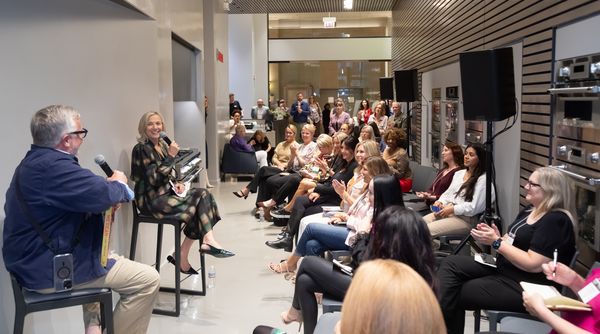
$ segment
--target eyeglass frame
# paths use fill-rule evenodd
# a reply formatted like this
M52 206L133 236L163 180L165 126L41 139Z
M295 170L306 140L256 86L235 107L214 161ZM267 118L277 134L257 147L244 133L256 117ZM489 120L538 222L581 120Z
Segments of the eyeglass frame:
M87 135L89 131L85 128L82 128L82 130L74 131L66 133L66 135L78 135L79 138L84 139ZM83 134L83 136L80 135Z
M525 186L530 188L537 187L538 187L543 190L543 188L540 184L533 182L529 180L528 180L525 185Z

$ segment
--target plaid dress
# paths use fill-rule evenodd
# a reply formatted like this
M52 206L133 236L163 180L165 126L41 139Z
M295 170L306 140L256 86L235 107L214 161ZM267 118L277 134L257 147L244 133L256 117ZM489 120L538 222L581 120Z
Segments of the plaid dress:
M131 178L135 183L135 198L137 206L142 212L151 214L157 218L166 218L175 219L185 222L184 233L188 238L196 240L201 239L221 219L216 202L210 192L202 188L191 188L185 197L177 197L171 187L169 181L175 182L174 171L175 159L167 155L167 145L160 141L161 153L156 151L152 142L148 141L144 143L139 143L132 149Z

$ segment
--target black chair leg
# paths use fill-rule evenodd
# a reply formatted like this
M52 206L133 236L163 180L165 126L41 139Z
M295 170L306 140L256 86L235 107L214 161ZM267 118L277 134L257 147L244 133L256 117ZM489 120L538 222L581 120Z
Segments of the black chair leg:
M16 310L15 320L14 325L14 329L13 333L16 334L23 334L24 326L25 315L27 314L19 310Z
M481 315L481 311L479 310L475 310L474 313L474 332L479 332L480 330Z
M160 272L160 266L162 247L162 243L163 231L164 227L163 224L158 224L157 235L157 245L155 261L155 267L158 272Z
M100 304L101 310L102 328L105 329L107 334L114 334L114 328L112 306L112 295L107 295Z

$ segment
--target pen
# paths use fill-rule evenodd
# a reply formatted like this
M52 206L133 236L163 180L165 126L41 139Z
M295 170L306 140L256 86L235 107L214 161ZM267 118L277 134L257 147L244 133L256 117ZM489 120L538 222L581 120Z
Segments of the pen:
M553 262L554 266L553 273L552 272L553 277L555 277L556 271L557 259L558 253L557 249L555 249L553 255Z

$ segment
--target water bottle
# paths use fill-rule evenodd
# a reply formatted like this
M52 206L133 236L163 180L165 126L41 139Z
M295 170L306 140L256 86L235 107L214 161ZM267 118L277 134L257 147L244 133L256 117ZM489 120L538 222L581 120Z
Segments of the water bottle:
M283 330L276 328L275 328L271 330L270 334L286 334L288 333L283 331Z
M258 210L259 210L259 222L264 222L264 210L261 206Z
M214 265L212 265L209 267L208 274L208 288L214 288L215 286L216 271Z

